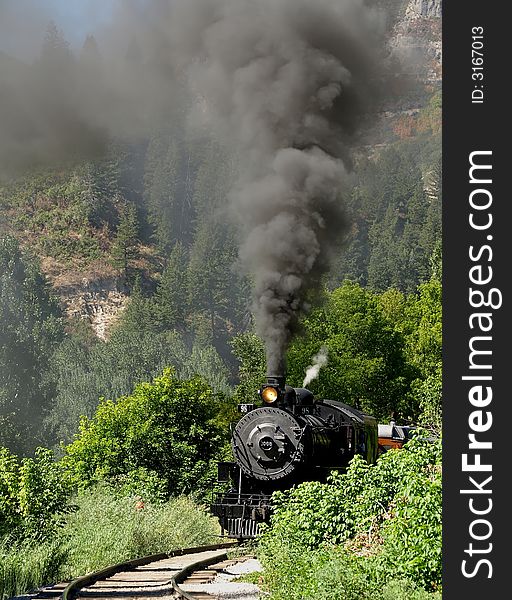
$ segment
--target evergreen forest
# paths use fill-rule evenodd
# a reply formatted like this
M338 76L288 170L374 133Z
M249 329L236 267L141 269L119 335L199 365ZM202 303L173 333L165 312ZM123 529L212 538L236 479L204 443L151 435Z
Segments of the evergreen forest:
M266 374L265 350L254 324L251 274L243 270L239 255L241 233L230 210L230 195L239 172L239 158L210 133L188 129L186 98L179 95L164 117L145 124L144 135L110 137L101 154L62 157L57 165L34 162L28 169L0 177L0 600L44 584L77 576L122 559L215 541L219 528L206 509L219 460L230 460L229 425L238 419L237 404L254 401ZM342 401L374 415L379 422L416 425L420 434L401 451L389 451L371 466L355 458L346 473L333 472L327 483L311 482L277 495L273 521L259 541L258 554L264 568L259 580L272 599L436 599L441 595L442 272L441 93L435 85L423 84L419 110L399 111L380 122L379 139L354 148L353 175L342 200L347 224L319 294L287 350L287 384L300 387L313 356L326 347L330 359L309 386L315 395ZM39 59L91 69L101 64L101 48L90 35L80 52L72 52L62 32L50 24ZM96 311L113 310L113 316L99 336L90 308L99 296L105 301ZM0 51L0 99L7 59ZM132 44L125 60L137 61L137 49ZM88 311L77 309L86 296Z

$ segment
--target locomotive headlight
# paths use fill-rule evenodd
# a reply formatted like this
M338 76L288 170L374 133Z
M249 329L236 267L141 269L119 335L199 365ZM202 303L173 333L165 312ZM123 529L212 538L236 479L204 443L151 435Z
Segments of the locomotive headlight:
M273 403L277 400L278 396L278 391L273 387L267 387L262 390L261 395L262 399L267 403L269 404Z

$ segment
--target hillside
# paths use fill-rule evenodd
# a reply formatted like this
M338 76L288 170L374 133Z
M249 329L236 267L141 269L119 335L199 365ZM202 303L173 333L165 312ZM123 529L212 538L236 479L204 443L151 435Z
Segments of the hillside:
M231 524L246 528L237 515L269 523L255 543L265 572L253 575L270 599L440 600L441 590L442 267L441 78L440 0L291 1L287 0L177 0L173 2L116 2L102 27L78 43L76 29L69 42L53 20L30 65L0 53L0 600L6 600L50 581L63 581L130 558L206 543L218 537L220 526L207 507L214 493L224 498ZM387 452L377 425L393 422L412 434L407 443ZM21 2L4 13L21 31L34 15ZM232 462L231 481L217 480L218 465Z
M239 170L239 160L203 130L191 132L186 126L186 93L179 94L163 122L160 115L143 136L111 139L102 156L61 159L58 168L40 165L17 177L0 181L0 231L4 239L0 260L6 265L5 320L9 340L4 349L7 363L17 365L0 372L6 394L0 393L0 404L9 422L22 417L15 398L29 385L26 402L38 405L31 426L52 441L71 438L80 414L92 415L101 396L115 398L130 392L134 384L157 376L165 366L172 365L180 376L204 375L218 393L233 394L233 386L244 380L245 356L250 377L243 384L250 395L262 374L260 347L250 341L253 328L252 282L239 263L240 236L228 206L228 196ZM380 295L391 288L414 297L419 286L440 275L441 187L440 2L397 2L391 3L389 52L404 55L386 100L354 147L354 172L343 198L347 226L332 259L333 268L324 280L327 294L350 280ZM45 44L51 60L70 60L69 49L59 32L53 29ZM1 55L0 69L20 73L17 62ZM20 272L34 274L11 280L13 263ZM18 319L28 319L28 329L20 335ZM420 66L417 54L429 56ZM28 447L36 443L29 435ZM37 350L30 344L39 339Z
M205 152L206 140L189 144L180 128L171 124L167 135L162 132L136 144L119 140L111 146L107 158L57 171L44 171L0 188L0 229L12 233L40 259L42 269L54 288L68 317L86 319L98 336L104 338L124 306L135 278L140 275L144 287L150 293L154 290L171 249L178 240L195 255L200 252L201 236L233 234L206 232L202 217L210 217L223 203L233 165L213 149ZM370 144L360 150L360 156L375 156L391 144L404 149L416 142L422 147L437 143L440 127L440 113L432 97L440 87L441 65L440 30L440 1L395 2L389 13L391 18L396 18L389 47L414 68L418 55L428 55L428 60L418 72L406 73L414 78L404 88L401 84L379 117L379 124L372 129ZM134 204L137 211L137 240L127 273L112 257L120 217L126 206ZM437 168L438 158L424 157L419 166L424 189L428 189L430 173ZM350 251L347 259L340 255L341 270L335 279L355 274L342 263L351 264ZM364 273L371 261L372 249L367 249L359 261ZM10 58L3 54L0 66L3 74L9 72ZM375 209L366 207L370 212L364 220L380 219ZM235 261L236 251L234 241L229 255L231 263ZM220 173L228 173L228 179L220 180ZM379 207L380 215L385 214L386 207ZM402 284L388 279L388 284ZM415 276L412 283L422 280ZM222 221L217 228L225 228Z

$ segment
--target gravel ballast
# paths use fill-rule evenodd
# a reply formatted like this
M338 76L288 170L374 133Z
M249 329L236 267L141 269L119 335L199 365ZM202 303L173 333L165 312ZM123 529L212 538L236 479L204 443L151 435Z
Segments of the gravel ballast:
M181 586L185 591L194 592L200 592L212 595L212 598L217 598L220 600L258 600L263 597L258 586L254 584L234 581L233 580L244 574L262 570L261 563L255 559L249 559L228 567L221 573L219 573L211 583L199 584L186 584Z

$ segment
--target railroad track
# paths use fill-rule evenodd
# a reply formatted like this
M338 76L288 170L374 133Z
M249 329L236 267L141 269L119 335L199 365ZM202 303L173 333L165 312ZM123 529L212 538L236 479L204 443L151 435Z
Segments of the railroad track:
M253 557L245 556L228 559L228 550L239 546L236 542L184 549L167 554L153 555L117 564L76 579L69 583L42 590L34 598L62 600L106 600L110 598L117 600L139 600L164 596L168 598L184 598L188 600L215 600L218 596L214 593L206 593L202 588L213 581L219 573L223 573L237 563Z

